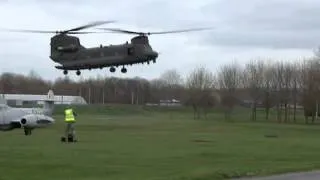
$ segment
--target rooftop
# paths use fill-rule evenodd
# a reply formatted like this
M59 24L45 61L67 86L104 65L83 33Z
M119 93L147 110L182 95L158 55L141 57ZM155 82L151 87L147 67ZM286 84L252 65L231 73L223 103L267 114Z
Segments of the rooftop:
M25 94L1 94L0 96L6 100L13 100L30 101L43 101L48 100L48 96L47 95L43 95ZM53 100L57 102L61 102L83 104L87 104L87 103L83 97L79 96L70 96L58 95L54 95L53 98Z

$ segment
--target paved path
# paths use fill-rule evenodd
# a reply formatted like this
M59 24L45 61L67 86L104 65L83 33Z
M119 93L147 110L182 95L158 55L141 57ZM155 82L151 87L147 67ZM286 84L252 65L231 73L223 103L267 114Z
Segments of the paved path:
M271 176L267 177L255 178L251 178L237 179L240 180L320 180L320 171L311 171L313 172L308 172L292 173L280 175Z

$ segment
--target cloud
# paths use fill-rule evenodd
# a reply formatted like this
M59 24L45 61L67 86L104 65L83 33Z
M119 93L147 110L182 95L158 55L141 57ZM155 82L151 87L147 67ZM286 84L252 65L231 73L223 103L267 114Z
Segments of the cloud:
M75 27L91 21L102 20L117 20L117 23L104 25L104 27L114 27L140 31L157 31L189 28L194 26L201 27L214 26L215 30L180 34L158 35L150 36L150 43L154 49L161 52L156 64L129 66L127 74L123 74L118 71L114 74L110 73L108 69L87 71L82 71L82 77L113 75L120 77L129 77L140 76L149 79L159 77L161 73L167 69L175 68L185 76L191 69L200 64L204 65L210 69L215 70L220 66L236 59L242 64L253 58L262 57L280 59L297 59L301 57L312 55L312 49L319 44L320 24L316 17L319 17L320 2L308 0L304 1L292 0L241 0L190 0L180 1L158 0L141 0L137 3L129 0L112 0L108 1L96 0L87 1L83 0L66 1L58 0L54 1L48 0L2 1L0 8L0 19L4 28L52 30L63 30ZM1 68L1 72L8 71L27 74L32 69L45 78L52 79L63 76L62 72L54 68L56 64L49 59L51 34L42 34L6 33L0 32L0 63L6 65ZM81 43L87 48L101 45L120 44L130 40L133 35L111 34L79 35ZM79 79L74 72L70 72L69 76L75 79Z
M301 1L299 0L270 0L266 1L262 0L245 0L241 1L231 0L221 0L212 3L201 10L209 17L214 16L220 18L216 25L218 30L202 39L207 43L215 45L228 46L244 46L270 48L293 49L310 49L314 48L320 44L319 40L320 22L317 17L320 17L320 1L312 0Z

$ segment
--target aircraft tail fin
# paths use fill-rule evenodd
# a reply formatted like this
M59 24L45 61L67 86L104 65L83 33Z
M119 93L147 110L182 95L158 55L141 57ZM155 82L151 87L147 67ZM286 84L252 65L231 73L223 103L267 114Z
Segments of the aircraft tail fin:
M46 100L44 100L44 105L43 107L45 116L46 115L51 116L53 112L54 108L54 94L52 90L49 90Z
M4 94L1 94L0 97L0 104L7 104L7 102L4 96Z

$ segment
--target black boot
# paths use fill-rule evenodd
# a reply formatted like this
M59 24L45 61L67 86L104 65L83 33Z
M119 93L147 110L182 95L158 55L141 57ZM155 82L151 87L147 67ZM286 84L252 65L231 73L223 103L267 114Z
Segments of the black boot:
M68 142L73 142L74 140L73 135L68 135Z
M66 142L66 138L65 137L61 137L61 142Z

